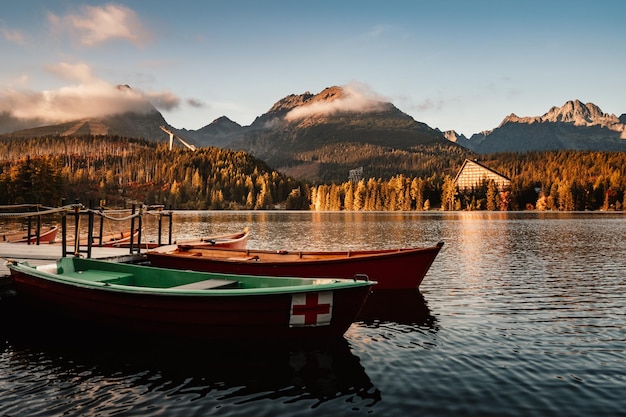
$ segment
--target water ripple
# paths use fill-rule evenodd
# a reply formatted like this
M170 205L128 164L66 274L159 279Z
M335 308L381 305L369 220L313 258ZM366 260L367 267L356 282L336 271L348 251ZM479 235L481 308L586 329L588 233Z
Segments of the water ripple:
M86 340L41 329L27 328L0 329L0 415L13 416L90 415L94 416L247 415L279 417L344 415L513 416L550 417L554 415L608 417L624 415L623 388L626 384L626 328L623 311L626 300L624 273L626 222L622 214L552 213L244 213L213 213L177 226L192 231L200 220L208 233L226 232L252 225L253 236L250 246L267 248L288 247L335 249L346 247L388 247L429 244L442 239L446 243L417 293L378 296L336 346L262 348L258 346L199 346L171 341Z

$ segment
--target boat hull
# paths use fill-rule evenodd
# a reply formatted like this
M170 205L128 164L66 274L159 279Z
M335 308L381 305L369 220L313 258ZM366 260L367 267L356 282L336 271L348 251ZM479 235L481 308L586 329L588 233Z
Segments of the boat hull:
M210 248L215 247L231 249L244 249L247 247L247 243L249 236L249 229L245 227L244 231L237 233L211 236L193 240L179 241L175 247L187 246L201 248Z
M24 243L37 244L37 236L32 236L29 240L25 232L17 232L13 233L5 234L0 235L0 242L19 243ZM41 243L54 243L59 230L59 226L52 226L47 229L40 232L39 241Z
M102 236L102 239L96 238L93 239L93 245L103 247L125 247L130 244L131 236L136 246L139 235L139 230L137 229L131 234L130 230L123 231L118 233L113 233L106 235ZM86 246L88 243L88 241L81 241L81 246Z
M370 291L370 285L362 285L332 290L332 317L326 325L293 326L290 317L294 301L293 293L286 291L274 294L261 294L233 295L233 291L224 290L224 296L216 295L214 290L211 295L191 292L182 294L141 292L127 292L81 285L74 285L44 278L10 267L16 293L19 297L37 308L88 326L102 326L108 330L115 329L126 332L137 332L162 336L235 341L239 340L298 341L326 339L341 337L356 318ZM308 291L306 296L324 297L329 291Z
M299 258L296 252L276 252L255 250L229 251L193 248L171 252L161 251L152 251L145 253L151 264L159 267L199 271L251 275L352 278L359 275L364 275L378 283L372 288L376 291L387 290L418 289L444 243L440 243L435 246L426 248L401 249L372 251L334 252L301 252Z

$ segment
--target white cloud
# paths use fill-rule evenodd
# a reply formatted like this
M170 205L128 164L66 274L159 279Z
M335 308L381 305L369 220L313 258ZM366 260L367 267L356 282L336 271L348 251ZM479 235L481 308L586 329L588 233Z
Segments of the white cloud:
M8 41L22 46L26 44L26 41L24 36L21 32L16 30L2 29L2 33L5 39Z
M81 63L75 64L61 63L47 67L50 71L74 83L57 89L38 92L13 89L9 89L0 93L0 112L7 112L18 118L36 118L51 122L61 122L85 118L100 117L127 112L148 112L154 107L167 110L174 109L180 105L180 98L169 92L144 92L130 88L119 87L99 79L93 75L91 68L87 65Z
M86 46L92 46L116 39L126 40L140 46L150 40L151 36L142 24L133 10L121 5L109 3L103 6L83 6L78 14L70 14L63 16L59 16L49 13L48 20L53 29L60 32L68 31L72 35L76 37L80 43Z
M291 121L314 115L326 115L341 112L365 112L376 111L382 109L385 103L384 99L373 92L366 85L358 83L353 83L342 87L342 94L332 100L315 101L293 109L285 116L286 120Z
M92 71L90 66L84 63L80 63L72 64L64 62L46 66L47 70L63 79L70 81L77 81L87 83L95 81Z
M160 109L169 111L179 107L180 105L180 98L172 93L167 91L160 92L152 92L146 93L146 98L156 107Z

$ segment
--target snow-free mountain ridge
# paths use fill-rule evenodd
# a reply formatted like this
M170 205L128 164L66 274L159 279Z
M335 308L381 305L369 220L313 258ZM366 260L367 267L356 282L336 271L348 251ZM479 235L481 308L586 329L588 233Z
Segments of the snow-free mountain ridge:
M85 118L57 124L50 124L38 119L21 119L14 117L7 111L0 113L0 133L7 137L27 137L49 135L103 134L145 138L161 142L167 140L165 133L158 128L162 125L169 126L185 139L198 146L215 146L248 151L272 164L289 165L320 160L320 153L326 153L328 147L337 147L341 144L357 144L406 150L425 145L453 143L479 153L566 149L610 151L626 151L626 113L620 116L604 113L597 105L576 100L568 101L561 107L554 106L541 116L520 117L512 113L493 129L473 134L469 139L452 131L442 132L416 120L399 110L391 103L353 88L333 86L315 94L309 92L289 95L279 100L265 113L257 117L251 125L244 127L224 116L197 130L175 129L168 125L161 113L148 103L140 103L140 111L128 111L113 115ZM132 96L132 89L125 85L115 87L121 95ZM315 153L324 147L325 151Z
M519 117L513 113L505 117L498 127L492 130L474 134L469 139L452 131L444 132L446 138L472 150L484 154L498 152L521 152L541 150L587 150L610 151L626 151L626 115L617 116L605 113L596 105L592 103L583 103L579 100L568 101L561 107L554 106L541 116L525 117Z

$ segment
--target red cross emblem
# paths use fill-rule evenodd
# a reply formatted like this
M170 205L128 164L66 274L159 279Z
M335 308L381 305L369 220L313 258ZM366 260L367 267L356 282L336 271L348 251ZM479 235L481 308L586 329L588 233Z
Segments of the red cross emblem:
M329 325L332 317L333 295L331 290L326 292L295 294L292 297L290 317L290 327L318 326Z

